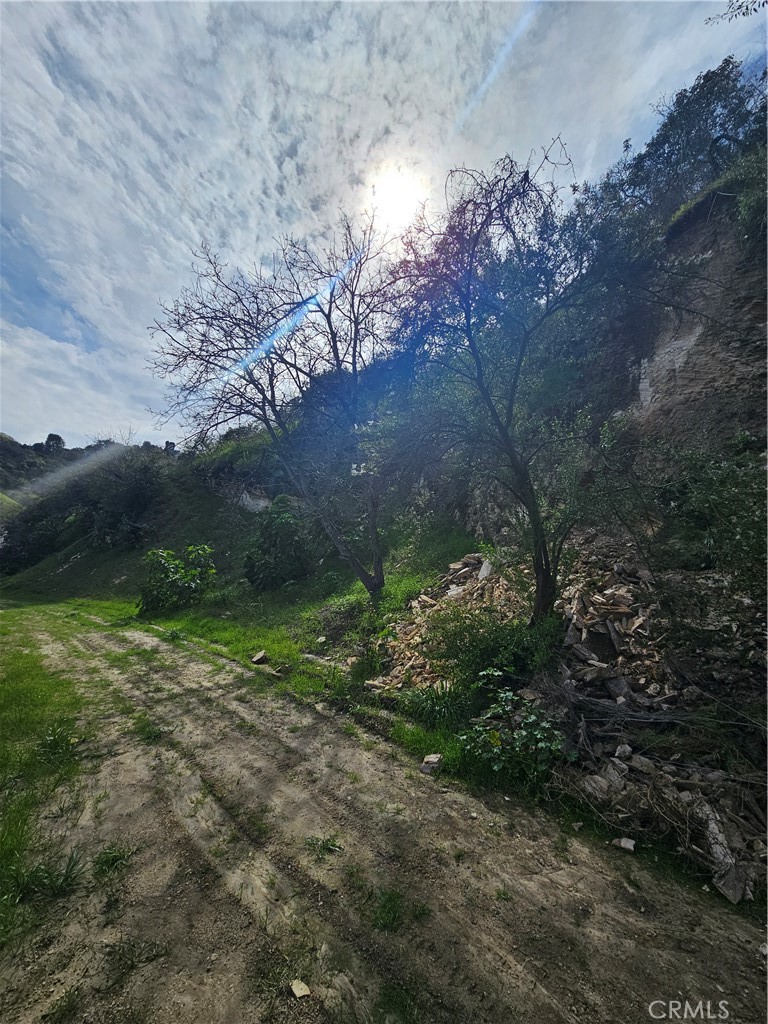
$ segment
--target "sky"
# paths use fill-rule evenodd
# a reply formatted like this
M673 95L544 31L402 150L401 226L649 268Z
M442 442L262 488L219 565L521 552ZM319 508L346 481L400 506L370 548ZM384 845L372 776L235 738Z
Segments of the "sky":
M28 444L58 432L70 447L132 431L136 442L183 438L174 423L158 427L153 412L163 409L163 385L147 369L154 345L149 329L165 302L193 283L192 253L204 240L240 268L269 259L276 237L323 238L342 209L354 215L382 197L386 176L398 171L427 198L439 195L448 169L462 165L486 168L508 151L520 162L561 134L580 180L595 177L620 156L623 139L646 142L657 120L652 107L728 55L749 59L765 53L765 23L760 16L707 26L706 18L724 9L727 2L578 2L324 3L0 3L0 271L0 429Z

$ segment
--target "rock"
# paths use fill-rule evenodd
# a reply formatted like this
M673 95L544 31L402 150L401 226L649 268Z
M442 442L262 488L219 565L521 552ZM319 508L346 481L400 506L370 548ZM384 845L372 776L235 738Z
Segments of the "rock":
M630 852L634 852L635 848L635 841L625 837L612 840L612 845L627 851Z
M443 755L438 753L434 754L430 754L425 756L419 770L425 774L434 774L439 770L443 760Z
M620 759L625 759L629 758L632 754L632 748L627 744L621 744L616 748L615 756Z
M579 821L577 822L573 822L572 825L572 829L576 832L580 831L584 826L584 822Z
M325 636L319 636L316 641L319 644L323 644L327 642L327 637Z
M540 700L541 695L529 688L524 688L516 692L516 696L526 701L534 702Z
M259 664L256 666L260 672L265 675L276 678L281 678L280 672L274 669L267 665L263 664Z
M491 562L487 560L484 560L479 571L478 575L478 579L482 580L487 578L491 575L493 571L493 567Z
M624 787L624 781L621 773L611 764L605 764L600 771L600 776L608 785L611 790L615 792L621 792Z
M697 686L687 686L682 691L682 696L685 701L690 703L701 700L704 696L703 692Z
M625 699L630 696L632 692L628 678L624 676L619 676L603 680L603 684L611 697L615 699L622 697Z
M296 979L290 982L290 987L293 994L297 999L301 999L310 996L311 992L308 986L304 982L299 979Z
M607 801L610 797L610 787L607 781L602 777L595 775L590 775L582 779L579 784L588 797L602 803Z
M655 764L649 759L641 755L634 754L629 761L630 766L644 773L645 774L652 775L656 774L658 770Z
M254 664L259 665L268 661L268 656L265 650L261 650L253 656L252 655L251 662Z

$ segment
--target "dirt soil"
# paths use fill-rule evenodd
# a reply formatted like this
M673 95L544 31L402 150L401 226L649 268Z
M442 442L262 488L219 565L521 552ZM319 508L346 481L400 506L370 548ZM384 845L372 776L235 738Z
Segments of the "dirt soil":
M572 835L566 845L556 823L497 796L484 801L437 777L421 775L414 761L322 704L308 706L264 692L240 666L137 630L113 631L93 628L64 643L42 637L50 663L78 672L99 705L98 735L85 745L91 768L67 807L51 808L49 829L67 827L68 843L90 857L109 846L135 850L126 869L106 881L90 882L56 906L47 925L3 964L4 1021L76 1020L85 1024L303 1022L361 1022L443 1024L598 1022L632 1024L651 1020L648 1007L654 1000L727 1003L731 1024L764 1022L761 931L715 898L643 868L630 853ZM311 994L297 999L289 985L302 980Z

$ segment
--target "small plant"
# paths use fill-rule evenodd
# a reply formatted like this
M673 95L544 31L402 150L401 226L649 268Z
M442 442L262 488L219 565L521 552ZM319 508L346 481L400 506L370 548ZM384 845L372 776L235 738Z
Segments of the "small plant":
M380 889L376 895L372 913L373 924L378 930L395 932L401 928L405 920L406 905L404 896L396 890Z
M163 735L163 729L156 725L145 711L135 714L133 722L133 731L146 743L150 744L155 743L161 739Z
M324 861L329 854L334 854L342 852L343 848L338 841L338 834L334 833L327 837L308 837L305 841L305 846L314 854L316 861L320 862Z
M122 871L127 867L135 851L131 848L117 844L103 848L93 859L92 868L94 880L101 882Z
M151 941L144 941L137 939L126 939L122 938L116 942L107 944L105 948L105 954L112 978L112 986L117 987L132 970L150 963L157 959L166 955L167 947L163 944Z
M512 893L506 886L502 886L497 889L495 895L497 900L501 902L507 902L511 901L512 897Z
M56 1001L51 1008L42 1015L41 1020L45 1024L66 1024L75 1020L81 1007L81 994L79 986L71 986Z
M185 608L198 602L213 583L216 573L212 557L212 548L207 545L189 545L186 550L186 562L171 550L153 549L142 558L147 573L141 589L138 613L142 615Z

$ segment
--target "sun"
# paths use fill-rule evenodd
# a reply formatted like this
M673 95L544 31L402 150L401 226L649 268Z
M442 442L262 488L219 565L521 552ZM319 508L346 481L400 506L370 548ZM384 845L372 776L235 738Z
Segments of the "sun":
M427 182L416 173L399 167L391 166L380 169L372 178L369 193L369 206L381 228L388 232L400 233L413 221L422 203L426 200L428 192Z

